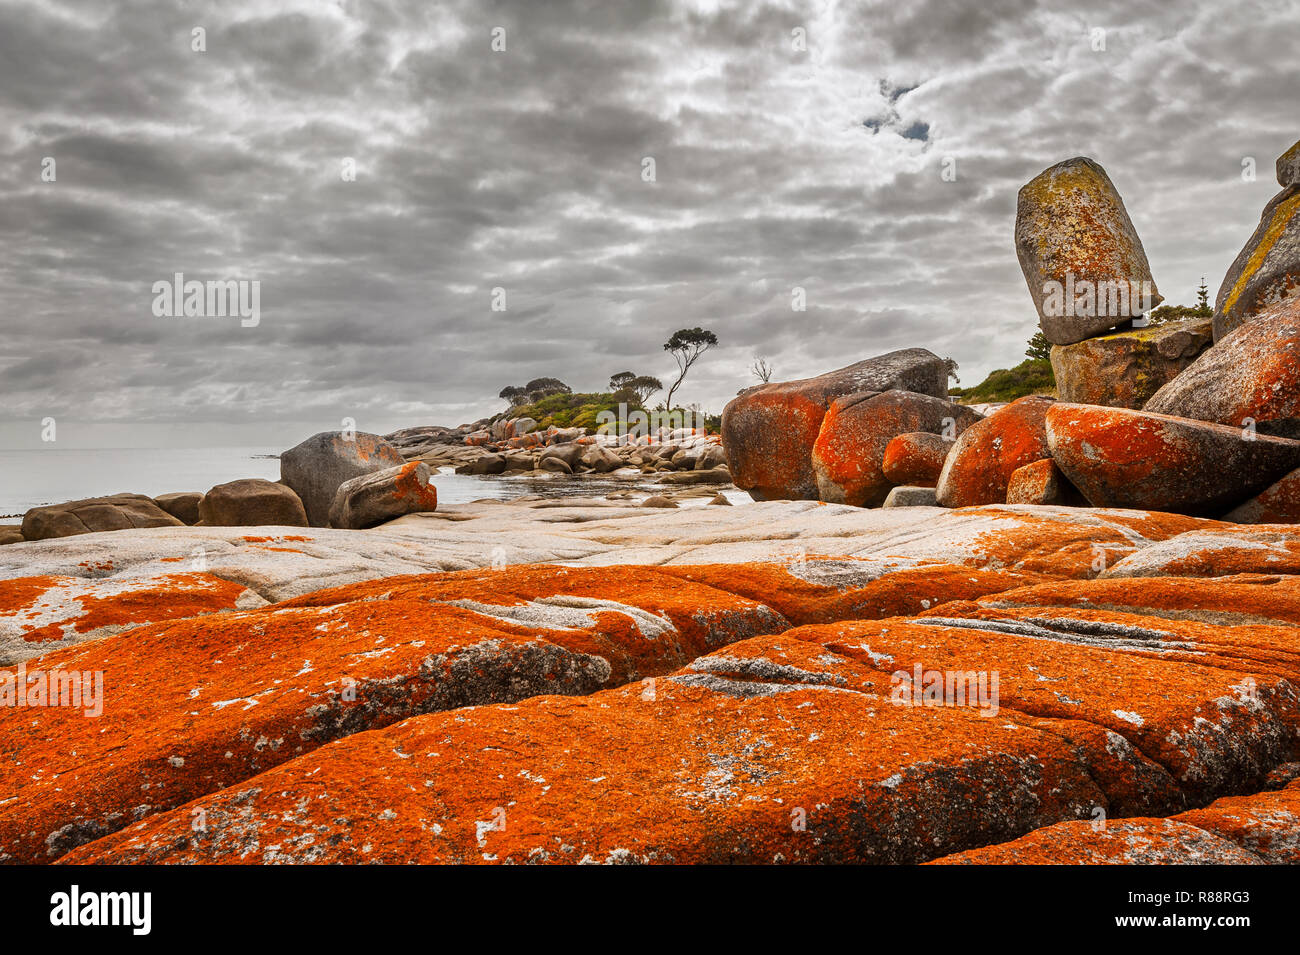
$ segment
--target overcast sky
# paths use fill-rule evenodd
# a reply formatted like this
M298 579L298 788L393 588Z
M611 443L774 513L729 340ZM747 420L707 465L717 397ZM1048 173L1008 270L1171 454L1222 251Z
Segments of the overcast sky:
M1125 200L1167 301L1191 302L1202 273L1214 291L1275 190L1273 160L1300 135L1300 10L1295 2L937 0L842 3L679 0L464 2L219 2L0 2L0 447L38 445L42 417L56 417L61 442L96 445L240 443L283 445L352 417L363 431L470 420L500 410L499 389L547 374L592 391L619 370L669 378L674 366L661 344L683 325L713 328L722 345L702 358L678 396L714 412L751 379L753 356L766 356L780 379L803 377L899 347L922 346L959 361L963 385L1018 362L1036 319L1013 249L1016 190L1049 164L1080 154L1103 163ZM152 286L180 271L188 278L260 281L261 319L155 317ZM807 311L791 311L792 287L806 288ZM504 288L506 310L492 311L492 289ZM1258 162L1257 181L1242 178L1245 158Z

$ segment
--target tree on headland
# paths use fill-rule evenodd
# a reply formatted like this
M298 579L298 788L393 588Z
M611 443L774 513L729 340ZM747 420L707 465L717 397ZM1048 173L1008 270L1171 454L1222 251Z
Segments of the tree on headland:
M1051 344L1040 329L1030 338L1025 354L1029 359L1039 361L1050 361L1051 353Z
M1197 308L1203 315L1208 317L1213 315L1213 309L1209 302L1208 295L1208 288L1205 281L1205 277L1201 276L1201 285L1198 288Z
M553 394L565 394L572 393L572 389L566 384L558 379L551 377L541 377L528 382L524 387L532 401L536 401Z
M633 398L639 403L644 403L651 394L663 388L662 382L658 379L651 376L637 375L629 371L624 371L611 376L609 383L610 390L616 397L622 395Z
M507 401L512 408L527 402L527 393L524 388L517 386L507 386L501 390L498 397Z
M955 359L949 357L944 359L945 366L948 378L951 379L954 386L960 386L960 380L958 376L959 366Z
M764 384L769 383L773 373L773 369L770 363L764 358L760 356L755 356L754 361L751 367L751 371L758 380Z
M551 377L543 377L532 380L523 386L508 386L502 389L498 396L510 403L511 408L536 402L545 397L556 394L568 394L573 391L570 387L558 379Z
M668 390L665 406L671 410L673 395L683 381L688 371L701 355L710 348L718 344L718 337L711 331L698 327L690 329L681 329L674 333L663 347L672 354L679 368L678 378Z

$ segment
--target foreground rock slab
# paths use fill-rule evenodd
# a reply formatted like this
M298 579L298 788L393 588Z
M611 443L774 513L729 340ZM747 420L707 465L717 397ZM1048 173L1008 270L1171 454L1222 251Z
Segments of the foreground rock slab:
M417 716L385 728L363 731L185 806L143 820L69 853L68 862L638 862L919 862L1020 836L1061 821L1177 813L1261 782L1298 751L1300 655L1287 626L1223 629L1187 621L1053 611L1051 624L984 606L995 595L973 602L975 616L932 616L815 625L731 643L666 676L580 697L541 696L519 702ZM932 705L899 690L898 673L998 673L998 690ZM329 781L354 777L363 766L367 785L341 787ZM206 821L202 832L191 826L196 808ZM1275 652L1269 665L1258 663L1264 646ZM1154 697L1151 685L1177 689Z
M1220 799L1207 807L1164 819L1144 818L1090 822L1061 822L1013 841L938 859L935 864L1093 864L1145 865L1154 864L1229 864L1233 865L1300 864L1300 786L1293 782L1283 791Z

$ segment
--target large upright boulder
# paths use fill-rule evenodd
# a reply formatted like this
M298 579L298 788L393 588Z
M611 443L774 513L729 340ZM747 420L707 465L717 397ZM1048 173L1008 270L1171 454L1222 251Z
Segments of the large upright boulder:
M1266 205L1257 228L1228 270L1216 298L1213 335L1217 341L1282 300L1300 297L1300 168L1300 142L1278 159L1277 171L1282 190Z
M1129 508L1215 517L1262 490L1300 465L1300 441L1250 433L1239 428L1147 412L1063 403L1057 403L1046 414L1047 443L1056 465L1093 506Z
M1052 346L1051 361L1059 400L1077 403L1139 409L1162 387L1189 366L1213 342L1212 319L1195 318L1115 332L1073 344Z
M1035 395L1023 397L1003 407L970 427L960 436L947 457L937 485L937 502L946 508L1006 503L1010 478L1017 469L1049 456L1043 420L1054 399Z
M1255 423L1261 431L1297 436L1300 416L1300 295L1277 303L1249 322L1238 327L1204 353L1173 380L1160 388L1145 406L1146 411L1242 427Z
M293 490L281 483L254 478L237 480L217 485L204 494L199 504L198 512L202 526L307 526L307 516L302 501Z
M358 476L345 482L338 488L330 513L331 527L346 529L368 528L411 513L433 512L437 506L437 490L430 483L430 472L426 463L410 462L404 465Z
M956 437L982 417L968 408L934 396L891 389L883 393L850 395L836 399L827 412L812 452L812 461L821 501L871 507L880 506L895 483L884 473L883 465L886 448L895 437L908 432L925 432Z
M724 408L722 419L722 441L734 483L757 500L782 499L818 499L818 488L812 461L812 450L830 402L844 395L897 389L944 398L947 394L948 370L944 360L925 348L910 348L871 358L810 379L762 385L743 391Z
M171 526L183 526L182 522L159 507L152 499L140 494L124 493L33 508L25 513L22 525L22 533L25 540L32 541L105 531Z
M381 437L370 433L333 431L318 433L281 455L281 481L296 492L303 502L311 526L328 526L330 508L340 485L354 477L402 465L404 460L398 451Z
M1015 236L1017 254L1046 339L1055 345L1068 345L1102 333L1149 310L1163 300L1156 289L1145 252L1118 192L1103 168L1091 159L1078 157L1054 165L1026 184L1019 192Z

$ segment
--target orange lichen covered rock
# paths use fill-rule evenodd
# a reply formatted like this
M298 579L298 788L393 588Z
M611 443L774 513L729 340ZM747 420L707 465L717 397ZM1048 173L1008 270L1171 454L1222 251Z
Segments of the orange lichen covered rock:
M1088 611L1113 611L1228 626L1255 624L1300 624L1300 577L1286 575L1242 574L1215 578L1210 585L1197 577L1122 577L1064 581L1037 584L978 599L975 605L986 608L1077 608ZM955 604L941 608L946 615L958 614ZM1287 637L1300 636L1288 628Z
M1100 576L1107 577L1171 576L1209 578L1240 574L1300 574L1300 529L1290 525L1276 526L1227 526L1221 528L1190 531L1144 547L1111 564Z
M1189 824L1175 820L1146 817L1092 822L1062 822L1032 833L1013 841L955 854L933 861L939 865L1167 865L1173 864L1254 865L1263 864L1258 857L1227 840Z
M1047 458L1027 464L1013 472L1009 481L1006 500L1008 504L1053 505L1062 506L1086 506L1087 502L1051 459Z
M943 507L961 507L1005 503L1011 475L1018 468L1049 456L1044 429L1044 417L1054 401L1043 396L1026 396L999 409L988 417L974 424L961 435L947 457L937 486L937 499Z
M329 510L339 486L354 477L403 465L405 461L397 450L380 436L363 432L338 431L318 433L280 455L281 481L301 497L310 526L323 527L328 525Z
M987 570L905 559L827 559L813 558L785 563L734 565L691 565L662 567L661 571L759 601L777 611L794 626L852 619L871 619L921 613L952 599L971 599L1029 585L1043 579L1038 574L1005 570Z
M428 513L437 509L437 490L430 482L430 473L427 463L414 461L400 466L358 476L340 484L331 507L329 519L332 527L358 529L367 528L412 513Z
M0 580L0 665L14 664L58 648L110 635L140 624L173 620L244 607L258 607L266 602L242 586L199 571L117 580L99 581L59 575Z
M1051 456L1062 471L1093 505L1198 514L1218 514L1245 500L1300 464L1300 442L1202 421L1126 409L1057 403L1046 414L1047 441Z
M877 508L882 504L894 482L884 474L883 464L886 448L895 437L905 432L930 432L938 434L946 430L954 438L981 418L974 411L940 398L906 391L892 390L877 394L856 394L835 399L827 412L812 450L812 462L821 501Z
M924 432L911 432L898 435L886 446L880 469L892 484L903 486L936 487L944 462L956 439L941 435Z
M362 732L168 813L149 818L69 854L67 862L917 862L1020 835L1057 821L1119 814L1173 812L1259 781L1296 751L1297 690L1282 676L1254 671L1247 653L1237 668L1169 659L1159 639L1105 639L1083 629L1019 634L990 624L954 625L897 619L806 627L731 644L673 674L582 698L538 697L523 702L418 716L388 728ZM970 695L929 697L899 690L919 667L949 687L960 674ZM360 776L365 786L334 786L329 781Z
M899 389L945 398L947 393L947 369L942 359L925 349L915 348L888 353L810 379L761 385L744 391L723 409L721 432L729 469L735 484L758 500L793 499L818 499L818 488L812 462L812 450L830 403L843 395Z
M1087 339L1152 308L1163 300L1156 290L1145 252L1120 196L1103 168L1090 158L1078 157L1054 164L1020 189L1014 237L1018 258L1048 342L1064 346Z
M1153 396L1144 410L1296 437L1300 408L1300 296L1293 296L1260 312L1255 318L1226 335Z
M1122 814L1174 810L1262 784L1268 772L1300 750L1300 692L1296 686L1300 644L1284 625L1252 629L1240 647L1207 625L1102 616L989 613L969 617L949 612L950 604L925 617L851 622L794 629L783 636L817 641L832 651L887 674L959 674L966 680L966 705L984 710L987 717L1022 716L1084 724L1104 732L1091 736L1077 730L1069 733L1095 768L1093 775ZM991 700L973 698L988 685ZM1122 768L1108 761L1127 752ZM1262 666L1256 657L1274 657Z
M1287 474L1254 497L1230 511L1223 519L1243 524L1300 524L1300 468Z
M1175 817L1179 821L1202 829L1237 845L1268 863L1293 865L1300 864L1300 781L1294 781L1281 790L1220 799L1205 808L1188 811Z
M1041 829L1011 842L960 853L935 860L935 864L1125 864L1300 864L1300 785L1294 783L1281 791L1222 798L1206 807L1181 813L1167 819L1147 818L1115 819L1097 818L1088 822L1065 822Z
M481 707L412 719L387 729L360 734L192 804L144 821L69 855L67 862L665 862L912 862L1034 828L1035 822L1078 817L1103 798L1069 742L1013 719L983 720L970 709L890 705L887 681L814 643L768 636L736 645L673 676L577 699L542 697L514 706ZM365 786L341 787L321 783L361 772ZM199 833L190 826L193 811L201 810L207 828Z
M606 685L668 672L717 646L789 626L780 615L758 602L638 567L632 591L625 568L575 569L531 566L509 570L395 579L315 594L304 600L255 611L148 626L28 662L28 671L98 673L106 691L101 714L88 719L81 709L55 705L9 711L0 726L0 791L21 794L0 804L0 857L41 862L138 818L229 785L341 736L428 711L514 700L541 693L586 693Z

